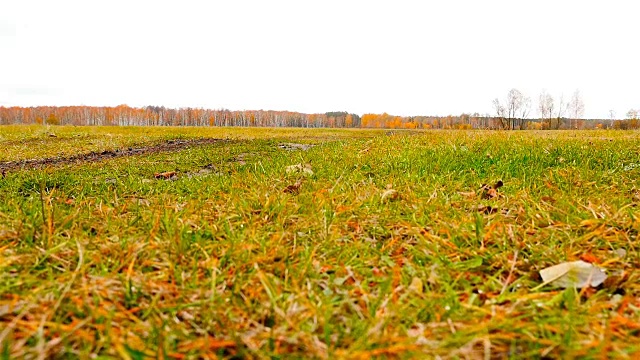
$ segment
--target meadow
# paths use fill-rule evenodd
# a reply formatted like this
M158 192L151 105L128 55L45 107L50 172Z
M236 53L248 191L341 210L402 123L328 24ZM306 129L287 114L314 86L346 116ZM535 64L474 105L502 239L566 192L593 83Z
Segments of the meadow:
M484 131L139 127L1 126L0 137L0 358L186 359L243 358L426 358L461 359L578 358L638 358L640 354L640 256L638 249L640 190L640 131ZM581 259L605 270L608 277L600 286L575 289L543 284L539 271L554 264Z

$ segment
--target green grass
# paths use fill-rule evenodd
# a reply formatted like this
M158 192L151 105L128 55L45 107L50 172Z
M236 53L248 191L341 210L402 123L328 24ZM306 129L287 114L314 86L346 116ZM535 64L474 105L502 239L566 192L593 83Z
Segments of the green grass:
M230 137L233 141L186 149L182 151L31 170L10 171L0 181L0 352L5 358L58 357L136 358L161 355L166 358L268 357L359 358L381 357L456 358L635 358L640 352L640 300L638 239L640 192L640 132L559 132L404 131L388 134L383 131L160 128L60 128L0 127L1 161L74 154L107 146L122 147L180 137ZM540 287L539 269L579 257L599 262L610 277L601 287L580 290ZM471 193L498 180L505 182L497 197L488 200ZM277 146L285 141L317 145L307 150L287 151ZM287 173L288 165L309 164L314 174ZM154 173L176 171L176 181L156 179ZM23 150L32 139L45 141L41 149ZM116 140L108 145L97 141L107 136ZM388 188L396 190L398 196L382 196ZM290 193L283 190L297 183L301 186ZM627 252L623 258L613 253L621 248Z

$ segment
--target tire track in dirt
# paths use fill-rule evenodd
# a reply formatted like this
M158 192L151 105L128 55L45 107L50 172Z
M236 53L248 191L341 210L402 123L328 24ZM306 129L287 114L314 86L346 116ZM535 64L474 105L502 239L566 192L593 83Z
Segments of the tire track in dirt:
M141 147L130 147L122 149L99 151L92 152L64 157L56 157L0 162L0 172L3 178L8 171L40 169L49 166L56 166L60 165L89 163L124 157L182 150L190 147L225 142L230 142L232 140L212 138L200 138L196 139L172 139L158 144Z

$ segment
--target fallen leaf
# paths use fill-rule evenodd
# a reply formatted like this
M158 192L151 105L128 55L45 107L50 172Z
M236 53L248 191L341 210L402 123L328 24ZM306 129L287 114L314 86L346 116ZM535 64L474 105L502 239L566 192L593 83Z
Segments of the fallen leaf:
M384 275L384 272L379 269L380 268L374 267L372 270L372 274L375 276L380 277Z
M627 253L625 249L619 248L612 251L613 255L617 256L618 258L622 258L626 257Z
M475 191L472 191L468 192L458 192L461 196L471 198L476 197L476 195L477 195Z
M417 277L414 277L411 282L408 288L409 290L418 294L422 294L423 292L423 283L421 279Z
M299 192L302 182L302 180L298 180L297 182L293 184L286 187L283 191L286 193L297 195Z
M496 190L492 188L487 190L486 190L483 195L483 199L491 199L497 197L498 197L498 195L497 190Z
M491 206L479 205L477 207L477 211L488 215L489 214L493 214L498 212L498 209Z
M306 176L310 176L314 174L311 168L310 164L297 164L293 165L287 166L285 170L287 174L294 173L300 173Z
M15 231L4 230L0 230L0 241L17 239L18 237L18 233Z
M360 224L357 221L353 220L348 220L347 223L347 225L350 231L355 232L360 232L361 228Z
M492 199L500 196L501 195L497 192L497 188L498 189L505 185L504 184L501 179L492 186L486 185L488 184L483 184L479 190L482 194L482 198L485 199Z
M399 194L396 190L392 189L387 189L382 193L381 198L382 201L393 201L398 199L399 198Z
M589 263L593 263L597 264L601 262L600 261L597 257L590 253L583 253L580 257L580 259L584 261Z
M439 276L436 270L437 270L438 266L437 264L433 264L430 268L429 277L428 275L427 281L428 283L433 285L437 283L440 277Z
M167 171L169 172L155 173L154 172L154 177L157 179L172 180L177 178L177 173L174 171Z
M579 260L580 261L566 262L543 269L539 272L543 280L544 284L549 284L564 288L574 287L579 288L583 288L588 286L595 287L603 283L607 276L604 270L585 261Z

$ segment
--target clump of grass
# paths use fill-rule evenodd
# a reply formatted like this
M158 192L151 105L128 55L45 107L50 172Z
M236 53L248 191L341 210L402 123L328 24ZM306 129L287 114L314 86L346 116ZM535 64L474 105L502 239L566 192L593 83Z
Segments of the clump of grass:
M13 171L0 181L0 349L6 357L139 357L202 358L225 357L430 357L465 358L488 357L632 357L638 353L640 318L637 239L640 224L635 210L640 200L637 180L640 168L628 166L638 161L638 133L598 132L421 132L386 135L380 132L319 131L286 129L273 134L263 129L148 129L162 139L179 136L235 136L243 141L195 147L176 152L35 170ZM609 278L602 286L581 290L540 287L539 270L550 265L587 257L607 270ZM147 141L132 129L116 129L124 139L118 146ZM55 141L69 131L84 134L70 144L105 130L90 128L62 129ZM278 148L279 143L292 141L317 144L303 151ZM503 181L495 196L483 196L482 185ZM312 172L286 172L287 167L298 164ZM153 174L175 172L175 177L157 178ZM382 196L392 188L395 196Z

